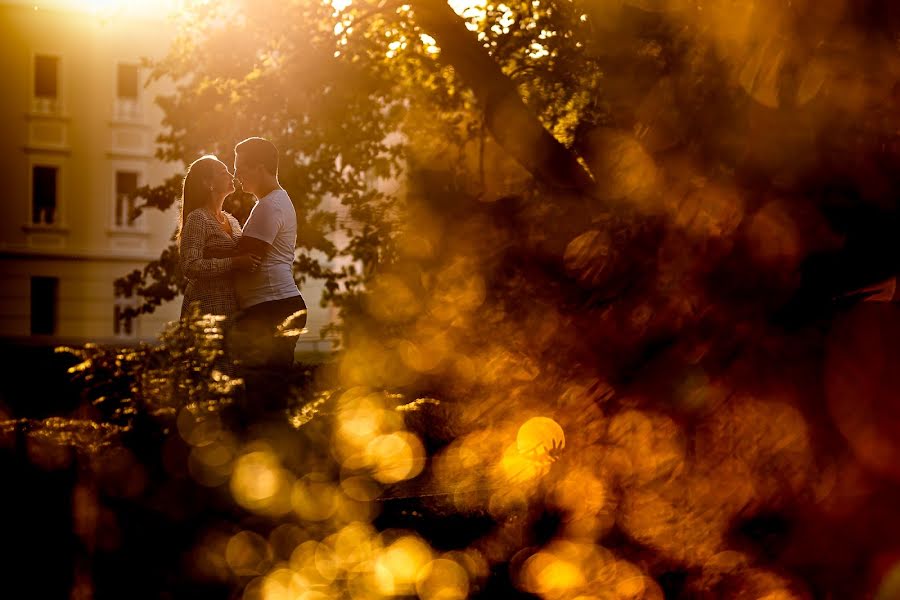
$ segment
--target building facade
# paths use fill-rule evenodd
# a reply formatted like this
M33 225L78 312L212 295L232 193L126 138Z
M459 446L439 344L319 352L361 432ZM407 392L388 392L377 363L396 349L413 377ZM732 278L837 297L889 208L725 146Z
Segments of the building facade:
M166 323L179 317L180 298L158 308L154 313L123 321L119 315L131 300L114 296L113 281L159 256L175 229L178 212L150 210L133 220L128 193L141 185L159 183L176 171L179 165L159 161L153 156L163 114L152 100L165 91L166 81L145 86L149 70L141 66L142 57L162 57L170 44L172 27L163 13L131 10L127 2L117 11L92 11L88 3L59 0L52 2L0 2L0 22L5 80L0 100L0 175L5 186L5 218L0 220L0 340L45 344L128 343L156 338ZM318 307L322 287L313 282L302 290L310 308L309 333L301 337L300 350L329 350L330 344L320 340L319 331L335 315Z
M7 2L0 4L6 93L0 95L0 118L4 135L0 137L0 175L5 185L5 218L0 221L0 337L50 343L117 343L154 338L166 322L178 316L178 306L164 306L154 314L127 321L117 318L129 300L115 297L112 281L158 256L174 229L176 212L150 211L133 220L128 193L143 184L160 182L176 168L154 159L154 148L162 114L152 101L160 87L144 87L147 75L140 58L159 56L166 51L168 41L160 20L147 15L102 15L76 6Z

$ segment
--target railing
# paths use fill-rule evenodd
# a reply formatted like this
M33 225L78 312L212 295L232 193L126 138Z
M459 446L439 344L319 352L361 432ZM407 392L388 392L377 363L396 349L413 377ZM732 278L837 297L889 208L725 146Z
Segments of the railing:
M61 113L61 104L58 98L54 97L34 97L32 100L32 112L38 114L55 115Z
M117 120L133 121L141 119L142 115L142 107L140 102L136 99L119 98L115 101L114 108L114 118Z

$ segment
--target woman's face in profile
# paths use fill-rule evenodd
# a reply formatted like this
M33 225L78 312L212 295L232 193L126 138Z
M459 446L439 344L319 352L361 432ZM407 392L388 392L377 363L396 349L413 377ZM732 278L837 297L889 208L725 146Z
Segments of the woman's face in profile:
M224 163L219 162L214 166L212 187L214 191L220 193L222 192L229 193L233 192L235 188L234 185L233 177Z

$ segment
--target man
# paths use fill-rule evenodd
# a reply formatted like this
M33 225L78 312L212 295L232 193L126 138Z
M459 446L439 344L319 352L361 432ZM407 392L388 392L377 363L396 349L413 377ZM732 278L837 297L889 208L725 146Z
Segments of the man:
M235 275L235 285L240 311L234 318L232 343L236 357L245 368L253 370L288 367L292 364L296 342L306 322L306 305L294 280L292 268L297 234L297 218L291 199L278 182L278 150L269 140L251 136L235 146L234 175L245 190L258 198L246 222L237 252L259 256L263 259L256 269Z

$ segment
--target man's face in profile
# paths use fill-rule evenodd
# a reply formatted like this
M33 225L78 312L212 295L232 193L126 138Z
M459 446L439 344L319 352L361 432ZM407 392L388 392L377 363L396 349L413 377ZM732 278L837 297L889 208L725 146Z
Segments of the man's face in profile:
M236 154L234 164L234 173L235 177L240 183L244 191L255 194L256 192L256 177L259 165L254 168L247 165L246 158L239 154Z

